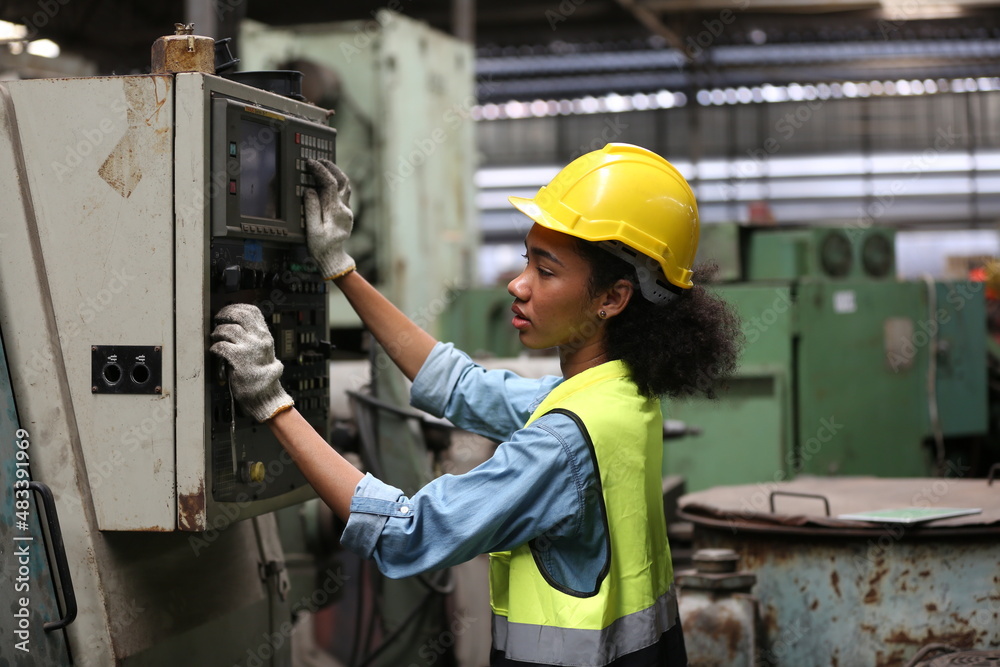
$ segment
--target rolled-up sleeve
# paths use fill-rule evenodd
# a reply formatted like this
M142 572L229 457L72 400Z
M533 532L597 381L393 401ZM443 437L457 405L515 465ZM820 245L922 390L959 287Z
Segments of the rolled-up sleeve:
M389 517L412 518L412 504L408 503L402 491L382 482L368 473L357 485L350 507L351 515L343 534L341 542L365 558L371 558L376 544Z
M445 417L459 427L498 441L505 440L525 423L544 398L563 379L555 376L546 376L540 379L524 378L508 370L487 370L450 344L438 342L415 377L411 391L411 405L439 417Z
M351 505L351 514L341 540L345 547L362 556L374 558L381 572L394 579L458 564L484 552L513 548L543 534L556 538L580 535L585 517L586 489L594 481L594 469L586 449L573 434L576 426L562 415L544 416L499 446L493 457L466 474L440 476L409 498L398 489L367 475L359 484Z

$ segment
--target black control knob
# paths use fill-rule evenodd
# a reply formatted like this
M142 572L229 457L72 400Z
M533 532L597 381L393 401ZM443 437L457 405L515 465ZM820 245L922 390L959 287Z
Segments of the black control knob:
M223 270L223 283L227 292L232 292L240 290L241 280L241 267L238 265L231 265L225 267Z

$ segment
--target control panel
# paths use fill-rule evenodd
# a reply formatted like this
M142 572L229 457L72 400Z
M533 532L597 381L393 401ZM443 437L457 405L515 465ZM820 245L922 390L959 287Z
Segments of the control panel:
M326 125L295 115L275 104L265 105L218 91L212 97L211 155L213 191L209 274L210 310L213 314L232 302L256 304L264 316L274 340L276 357L283 365L282 385L295 401L297 409L320 434L325 434L328 400L326 285L315 261L307 253L303 194L316 183L306 163L310 159L335 159L336 131ZM244 413L231 394L224 362L213 357L206 379L210 427L211 497L217 502L257 501L276 497L307 485L304 477L279 446L269 429Z
M283 365L282 385L295 401L296 409L321 433L325 433L328 408L328 374L326 362L326 284L302 246L244 239L217 238L212 241L210 266L211 286L210 301L213 314L231 303L252 303L261 310L274 340L276 357ZM211 370L206 377L211 416L212 495L217 502L229 502L244 498L255 500L273 497L306 484L305 479L294 465L279 456L280 450L270 430L243 412L231 395L224 362L213 356Z

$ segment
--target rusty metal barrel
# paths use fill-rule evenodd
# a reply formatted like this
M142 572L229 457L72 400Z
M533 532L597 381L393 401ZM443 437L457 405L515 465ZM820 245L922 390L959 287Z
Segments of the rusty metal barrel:
M686 495L680 501L680 518L693 523L694 549L732 549L740 556L740 566L758 577L753 593L759 602L761 625L755 664L786 667L874 665L880 667L902 667L927 645L942 644L964 650L987 651L1000 649L1000 483L991 485L981 479L887 479L861 477L853 478L809 478L786 482L714 488ZM950 518L927 519L929 509L939 514ZM892 514L869 514L892 509Z

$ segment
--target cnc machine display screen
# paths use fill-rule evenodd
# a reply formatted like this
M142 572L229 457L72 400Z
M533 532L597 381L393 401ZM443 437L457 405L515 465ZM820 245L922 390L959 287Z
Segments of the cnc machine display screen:
M211 136L211 173L207 188L212 200L211 217L212 235L222 237L259 238L274 242L304 244L306 230L303 191L312 184L312 177L303 163L309 158L336 159L335 143L336 130L320 122L296 115L282 108L286 106L303 111L310 109L290 99L274 99L275 108L268 108L219 95L212 100Z
M274 219L278 217L278 144L280 140L280 132L265 124L244 119L240 123L240 211L243 216Z

